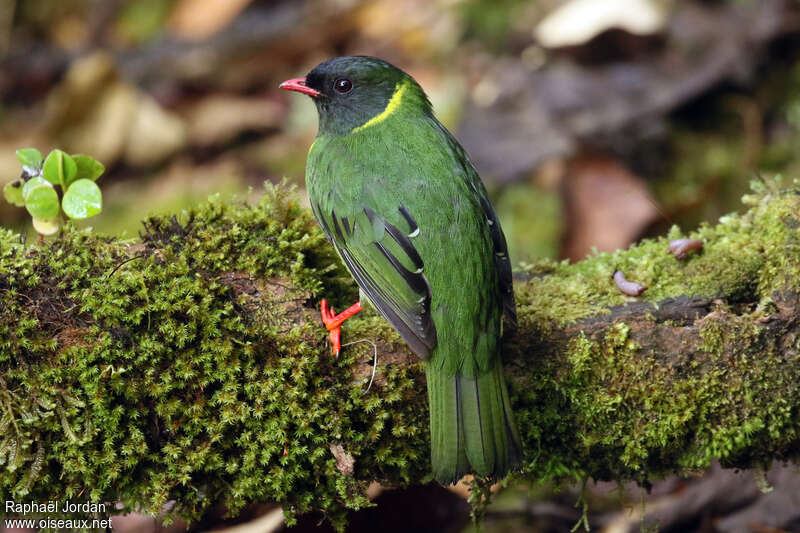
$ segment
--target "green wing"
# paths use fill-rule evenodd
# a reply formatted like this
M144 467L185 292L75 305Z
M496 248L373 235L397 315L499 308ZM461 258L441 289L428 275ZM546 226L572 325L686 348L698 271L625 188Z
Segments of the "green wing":
M417 222L406 207L399 205L395 213L390 214L395 223L389 221L389 216L377 212L367 205L348 210L346 215L337 214L335 208L325 211L312 201L312 208L327 237L334 245L359 285L375 307L388 319L415 353L426 360L437 343L436 330L430 313L431 289L424 272L424 264L411 239L419 233Z
M312 209L325 234L334 245L364 293L420 357L427 359L437 344L449 346L437 362L453 372L475 367L488 368L495 355L503 310L507 316L506 326L514 326L515 318L511 272L505 240L485 190L462 148L436 120L402 122L402 131L378 127L368 135L318 136L309 155L306 179Z
M498 276L498 290L501 301L502 311L506 318L506 326L508 331L514 331L517 327L517 319L513 288L512 270L506 240L501 228L499 220L492 207L485 187L463 148L453 136L436 120L435 125L450 148L457 156L466 182L477 199L486 223L491 242L494 263Z

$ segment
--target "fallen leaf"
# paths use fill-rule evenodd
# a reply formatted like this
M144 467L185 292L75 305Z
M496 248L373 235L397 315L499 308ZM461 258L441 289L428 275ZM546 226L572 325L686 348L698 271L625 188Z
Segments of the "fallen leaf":
M584 258L594 247L601 251L611 251L628 246L650 224L659 218L660 213L643 180L614 159L600 155L585 155L574 160L570 165L563 186L564 203L567 216L567 231L562 250L562 256L574 261Z

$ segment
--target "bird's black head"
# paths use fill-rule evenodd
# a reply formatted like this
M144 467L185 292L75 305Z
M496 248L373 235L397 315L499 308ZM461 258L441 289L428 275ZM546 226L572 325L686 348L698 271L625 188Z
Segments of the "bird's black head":
M418 108L420 112L430 112L430 105L421 88L412 78L401 70L382 60L366 56L346 56L335 58L319 64L304 78L291 79L281 84L282 88L307 94L313 98L318 110L321 132L327 134L346 134L378 117L383 113L396 111L401 106L407 110Z

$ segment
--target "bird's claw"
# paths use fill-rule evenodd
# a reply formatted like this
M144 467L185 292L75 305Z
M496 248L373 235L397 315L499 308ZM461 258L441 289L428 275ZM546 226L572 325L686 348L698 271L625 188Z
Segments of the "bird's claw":
M358 302L336 316L334 308L328 305L327 301L324 298L321 302L321 314L322 320L329 332L329 338L333 346L333 352L336 357L341 350L341 327L342 323L363 309Z

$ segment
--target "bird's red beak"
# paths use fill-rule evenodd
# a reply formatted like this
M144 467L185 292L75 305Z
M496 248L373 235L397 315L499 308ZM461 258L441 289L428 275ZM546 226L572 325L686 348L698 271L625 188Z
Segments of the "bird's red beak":
M315 98L319 97L322 93L306 85L306 78L294 78L285 81L279 85L279 88L287 90L296 91L310 96Z

